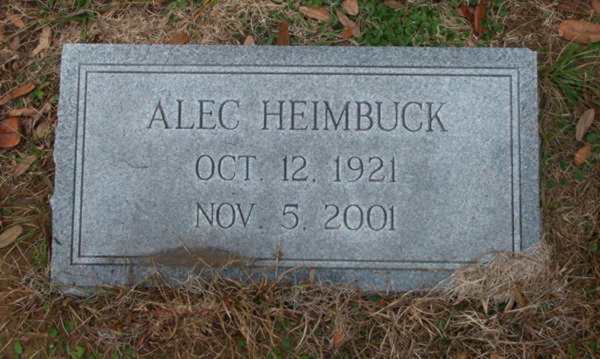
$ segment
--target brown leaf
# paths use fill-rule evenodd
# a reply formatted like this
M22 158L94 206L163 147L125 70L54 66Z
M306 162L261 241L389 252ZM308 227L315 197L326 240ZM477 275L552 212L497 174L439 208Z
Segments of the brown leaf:
M52 107L51 103L47 102L40 110L35 112L32 116L28 118L28 120L23 123L24 127L24 133L28 135L32 135L33 129L35 128L42 116L50 112L52 108Z
M19 118L15 117L11 117L7 119L0 122L0 148L12 148L16 146L20 143L21 137L19 130L20 126Z
M595 11L597 16L600 16L600 0L591 0L591 5L594 11Z
M167 40L168 45L169 44L176 45L188 44L191 40L189 35L185 32L181 31L183 32L176 32L171 34Z
M22 234L23 230L22 226L18 225L16 225L9 228L1 234L0 235L0 248L4 248L10 245L16 241L21 234Z
M475 33L477 36L481 36L485 31L485 29L483 25L483 21L485 20L486 14L486 3L484 0L480 0L478 4L476 6L474 12L473 29Z
M501 355L497 353L494 352L490 354L490 359L504 359L504 356Z
M1 22L0 25L0 43L4 42L5 35L4 34L4 26Z
M20 46L20 37L15 35L11 41L10 40L9 46L11 50L16 51Z
M20 29L24 28L25 26L25 24L21 18L21 17L18 16L13 14L11 14L7 16L10 22L16 27Z
M470 7L465 3L461 3L461 4L458 10L461 15L462 16L467 19L469 23L470 23L472 27L474 23L474 12L472 8Z
M574 13L577 14L581 14L582 12L581 2L579 1L567 0L563 0L557 5L557 9L561 11Z
M403 1L395 0L385 0L383 4L395 10L397 10L404 6L404 2Z
M343 330L337 329L332 338L332 343L334 348L336 349L340 348L344 341L345 337Z
M287 21L282 21L278 26L278 32L276 42L277 45L282 46L286 46L290 44L289 29L289 25Z
M353 36L353 29L350 27L344 27L344 30L343 30L341 35L344 40L348 40L352 38Z
M252 35L248 35L245 39L243 45L247 46L251 46L256 44L254 37Z
M38 114L38 111L34 108L22 108L18 109L13 109L8 111L8 116L11 117L29 117L34 116Z
M344 27L344 31L342 32L342 36L346 41L352 37L358 38L361 35L360 28L357 23L348 18L340 9L336 10L336 14L340 22Z
M576 152L574 160L574 164L577 166L580 166L584 164L591 155L592 151L592 145L588 143L585 143L583 147L582 147Z
M38 140L43 138L51 132L51 128L52 122L49 118L47 120L40 122L33 132L33 135L34 139Z
M576 42L584 44L592 43L600 41L600 25L593 23L581 20L565 20L560 24L559 29L559 35L567 40Z
M337 11L336 9L336 14L338 18L338 19L343 26L352 28L356 26L356 23L348 18L343 12L338 9Z
M307 17L323 22L326 22L330 20L330 16L328 11L326 7L299 6L299 11Z
M51 30L49 27L45 27L42 31L40 35L39 42L35 49L32 52L32 56L36 56L37 55L43 51L49 48L51 40Z
M28 94L35 88L35 83L29 83L22 85L12 90L0 97L0 106L4 105L13 100Z
M583 141L584 137L591 126L594 120L595 116L595 109L589 109L583 113L578 122L576 126L576 141Z
M22 161L15 166L13 174L15 178L25 173L35 161L37 157L33 155L32 155L25 157Z
M528 301L519 286L515 285L513 288L513 296L519 308L523 308L527 306L528 305Z
M344 0L342 4L342 7L346 13L353 16L358 15L359 11L359 9L358 0Z

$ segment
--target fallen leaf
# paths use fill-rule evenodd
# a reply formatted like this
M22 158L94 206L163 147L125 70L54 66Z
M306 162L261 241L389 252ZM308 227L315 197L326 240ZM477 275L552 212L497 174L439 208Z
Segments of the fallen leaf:
M0 23L0 43L4 42L4 37L5 39L4 32L4 25Z
M404 2L403 1L395 0L385 0L384 3L384 5L389 7L395 10L397 10L404 6Z
M16 241L18 237L22 234L23 230L22 226L18 225L9 228L1 234L0 235L0 248L4 248L10 245Z
M51 30L49 27L45 27L42 31L40 35L39 42L35 49L32 52L32 56L36 56L43 51L49 48L51 39Z
M176 32L172 34L171 34L167 40L168 45L169 44L176 45L188 44L190 41L190 36L185 32Z
M469 23L473 26L474 20L474 12L472 8L470 7L465 3L461 3L458 10L459 10L460 15L467 19Z
M38 112L35 108L22 108L18 109L13 109L8 111L8 116L11 117L30 117L35 115L39 113Z
M591 5L593 9L596 13L596 15L600 16L600 0L592 0L591 3Z
M584 137L591 126L594 120L595 116L595 109L589 109L583 113L578 122L576 126L576 141L583 141Z
M358 15L359 11L358 0L344 0L342 4L342 7L346 13L353 16Z
M33 136L35 140L43 139L46 136L51 132L51 127L52 123L53 122L48 119L44 121L43 121L36 127L35 128L33 132Z
M513 288L513 295L518 307L523 308L527 306L528 305L528 301L519 286L515 285Z
M21 137L19 132L20 124L18 117L11 117L7 119L0 122L0 148L12 148L16 146L20 143Z
M565 12L569 12L577 14L582 14L581 3L582 2L570 0L562 0L557 6L558 9Z
M300 6L299 11L307 17L314 19L319 21L326 22L330 20L330 16L328 11L326 7L318 7L304 6Z
M457 352L456 359L469 359L469 357L468 353L464 352L459 352L458 354Z
M13 14L11 14L7 16L11 23L16 27L20 29L24 28L25 26L25 24L21 18L21 17L18 16Z
M580 166L584 164L591 155L592 151L592 145L589 143L585 143L583 147L582 147L576 152L574 160L574 164L577 166Z
M15 35L11 41L10 40L9 46L11 50L16 51L20 46L20 37Z
M13 100L28 94L35 88L35 83L29 83L22 85L12 90L0 97L0 106L4 105Z
M339 10L336 10L336 14L340 22L344 27L344 31L342 32L342 36L346 41L352 37L356 37L356 38L360 37L360 28L357 23L350 19L343 12Z
M581 20L565 20L560 24L559 29L559 35L567 40L576 42L584 44L592 43L600 41L600 25L593 23Z
M33 155L32 155L25 157L22 161L15 166L13 174L14 177L17 177L25 173L35 161L37 157Z
M276 42L277 45L282 46L286 46L290 44L289 29L289 25L287 21L282 21L278 26L278 32Z
M32 135L33 129L35 128L42 116L50 112L52 108L52 107L51 103L47 102L39 111L37 111L23 123L22 124L24 128L24 133L28 135L28 136Z
M339 329L337 329L332 338L332 343L334 348L336 349L340 348L344 340L344 338L345 336L343 331Z
M344 30L343 30L341 35L344 40L348 40L352 38L353 36L353 29L350 27L344 27Z
M251 46L256 44L254 37L250 35L248 35L245 39L243 45L247 46Z
M348 18L343 12L338 9L337 11L336 9L336 14L338 18L338 19L343 26L352 28L353 27L357 24L356 23Z
M474 12L473 28L475 33L477 36L481 36L485 31L483 24L484 19L485 21L486 13L486 1L482 0L480 0L476 6Z
M504 359L504 356L502 356L499 354L494 352L490 354L490 359Z

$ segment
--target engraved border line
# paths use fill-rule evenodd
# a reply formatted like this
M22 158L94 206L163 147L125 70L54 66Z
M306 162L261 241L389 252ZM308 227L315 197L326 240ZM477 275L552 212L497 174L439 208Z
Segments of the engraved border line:
M512 213L513 233L512 237L513 251L515 251L515 226L514 185L513 120L513 95L512 91L513 75L509 74L430 74L408 73L404 74L392 73L319 72L252 72L246 71L242 72L226 71L147 71L87 70L85 76L83 131L81 159L82 163L81 170L81 183L79 219L78 258L140 258L145 256L81 256L81 244L84 164L85 156L85 128L88 73L121 73L144 74L159 74L238 75L290 75L363 76L414 76L437 77L492 77L501 78L505 77L510 79L510 93L511 119L510 123L511 151L511 195L514 199L511 201ZM196 67L200 66L209 67L285 67L308 68L339 67L344 68L378 68L401 69L475 69L500 70L516 70L519 77L519 69L514 67L501 68L495 67L475 67L413 66L375 66L353 65L277 65L211 64L202 65L170 64L102 64L80 63L78 67L78 79L76 129L75 158L77 163L77 143L79 123L80 81L81 65L96 66L149 66L172 67ZM360 260L328 259L309 259L285 258L284 261L336 262L379 263L400 263L447 264L462 264L473 263L470 261L443 261L421 260ZM73 211L73 222L71 248L71 265L130 265L133 263L75 263L73 256L74 235L75 229L74 223L75 211L75 205ZM257 261L272 261L276 258L256 258ZM393 270L394 268L359 268L360 269ZM522 239L519 234L519 248L522 247ZM358 268L342 267L340 269L352 270ZM520 156L520 134L518 144L518 151ZM519 173L519 189L521 186L521 179ZM411 270L406 268L395 268L399 270ZM76 181L74 177L74 190L76 190ZM517 118L520 125L520 112ZM75 163L74 176L76 176L76 163ZM322 268L332 269L329 265ZM522 201L519 197L519 208ZM75 204L75 195L72 200ZM429 269L418 269L428 271ZM517 87L519 91L519 82Z

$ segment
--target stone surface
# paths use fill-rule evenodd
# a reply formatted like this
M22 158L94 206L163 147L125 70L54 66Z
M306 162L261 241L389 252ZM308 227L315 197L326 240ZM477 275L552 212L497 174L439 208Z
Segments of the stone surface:
M368 289L411 289L432 286L457 268L495 251L519 251L538 241L540 228L538 185L537 69L535 53L525 49L453 49L403 48L66 45L62 57L60 108L55 150L56 176L53 210L52 280L67 286L94 286L104 284L133 284L158 271L175 283L216 267L227 275L245 279L248 274L274 277L288 271L294 280L303 280L310 271L321 282L346 283Z

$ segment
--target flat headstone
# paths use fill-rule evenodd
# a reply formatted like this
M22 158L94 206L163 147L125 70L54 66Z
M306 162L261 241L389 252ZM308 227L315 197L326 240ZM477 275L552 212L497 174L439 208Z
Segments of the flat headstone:
M217 270L235 278L288 275L292 280L303 281L310 275L321 282L344 283L368 289L410 289L432 286L461 266L498 251L518 252L539 240L540 230L538 169L537 70L535 53L526 49L359 48L355 47L282 47L66 45L62 57L59 121L55 149L56 175L53 209L52 280L71 287L137 283L156 272L176 284L191 276Z

